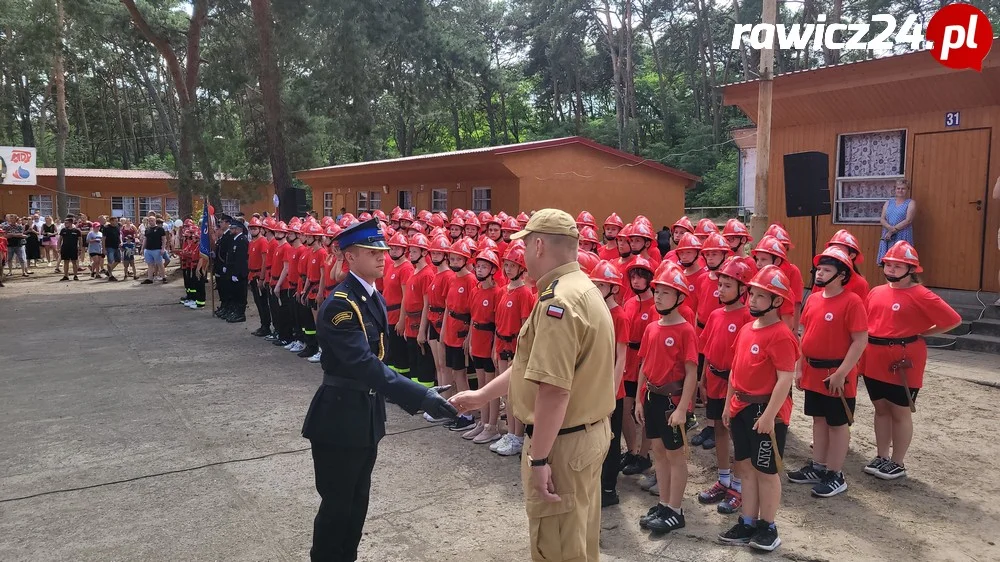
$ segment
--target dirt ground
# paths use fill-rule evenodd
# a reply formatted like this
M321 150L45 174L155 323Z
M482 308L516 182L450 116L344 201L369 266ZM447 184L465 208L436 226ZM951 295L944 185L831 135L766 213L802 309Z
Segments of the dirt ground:
M88 280L66 283L39 268L31 280L12 279L0 292L0 471L0 560L301 560L307 558L317 500L307 442L300 437L301 421L321 375L319 368L248 335L257 323L232 325L175 304L182 293L180 279L154 286ZM915 418L915 438L907 460L909 478L889 483L864 475L860 469L874 454L871 405L861 393L847 468L849 492L830 499L812 499L807 486L786 485L777 521L784 544L769 558L797 560L1000 560L998 488L987 461L1000 456L996 439L1000 426L995 410L1000 385L996 356L934 350ZM527 533L516 459L506 459L390 406L389 436L381 444L361 559L371 561L506 561L527 559ZM620 479L621 504L603 511L603 560L751 560L759 557L744 548L720 546L714 538L734 521L698 504L694 496L715 478L714 452L694 449L685 504L687 528L654 540L636 522L655 499L638 489L635 476ZM802 415L799 394L784 462L796 468L809 456L810 424Z

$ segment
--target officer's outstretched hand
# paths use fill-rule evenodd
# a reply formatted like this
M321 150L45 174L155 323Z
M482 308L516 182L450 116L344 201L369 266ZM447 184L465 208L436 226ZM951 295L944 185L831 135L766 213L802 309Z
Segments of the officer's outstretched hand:
M445 398L440 395L439 391L442 387L435 387L427 390L425 397L421 404L420 409L427 413L434 418L448 418L453 419L458 417L458 411Z

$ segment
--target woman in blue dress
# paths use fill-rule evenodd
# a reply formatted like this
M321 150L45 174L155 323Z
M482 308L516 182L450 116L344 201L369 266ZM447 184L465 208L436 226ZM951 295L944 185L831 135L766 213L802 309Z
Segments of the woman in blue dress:
M881 217L882 232L876 264L881 265L883 257L889 248L898 241L903 240L914 246L913 233L913 222L915 215L916 206L914 201L908 197L910 189L907 181L901 179L895 183L893 199L889 199L883 206Z

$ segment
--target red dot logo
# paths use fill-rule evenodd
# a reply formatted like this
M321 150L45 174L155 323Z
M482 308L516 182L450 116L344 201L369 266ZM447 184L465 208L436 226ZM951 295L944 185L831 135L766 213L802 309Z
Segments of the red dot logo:
M983 60L990 51L993 41L993 32L992 27L985 13L971 4L955 3L943 7L932 16L926 31L926 40L934 42L931 51L936 60L948 68L957 69L969 68L981 72Z

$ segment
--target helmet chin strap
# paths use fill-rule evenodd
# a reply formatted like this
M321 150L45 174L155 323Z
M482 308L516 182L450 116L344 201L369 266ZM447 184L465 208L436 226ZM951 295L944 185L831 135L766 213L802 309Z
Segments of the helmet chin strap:
M685 269L689 268L696 263L697 259L697 258L693 261L685 263L685 262L679 260L679 257L678 259L678 263Z
M720 296L719 301L722 305L727 306L734 304L742 300L745 294L741 294L738 288L736 298L729 301L725 301Z
M684 300L680 294L676 298L674 305L666 309L662 309L658 308L656 309L659 314L663 316L669 315L671 313L676 309L682 304Z
M752 308L748 309L752 317L758 318L763 316L772 310L779 308L774 306L774 298L773 294L771 297L770 304L768 308L762 311L757 311Z

